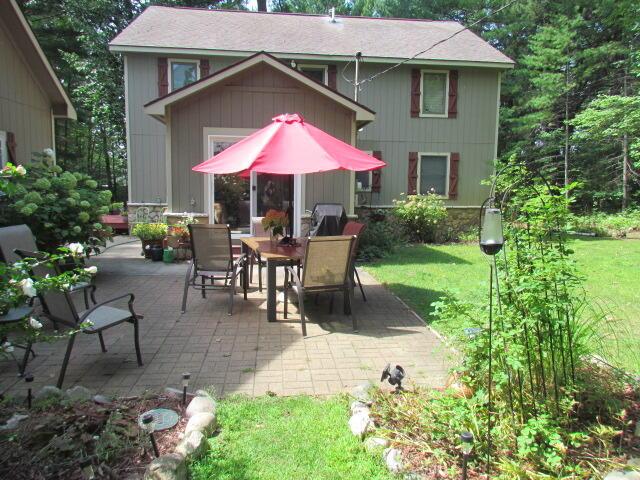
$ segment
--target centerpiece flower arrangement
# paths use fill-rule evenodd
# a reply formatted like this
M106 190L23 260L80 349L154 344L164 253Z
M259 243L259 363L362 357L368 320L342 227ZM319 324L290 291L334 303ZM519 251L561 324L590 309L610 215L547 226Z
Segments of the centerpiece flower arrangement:
M279 236L284 236L286 227L289 225L289 219L286 212L273 209L269 209L263 218L261 222L263 227L265 231L269 231L272 238L275 238Z

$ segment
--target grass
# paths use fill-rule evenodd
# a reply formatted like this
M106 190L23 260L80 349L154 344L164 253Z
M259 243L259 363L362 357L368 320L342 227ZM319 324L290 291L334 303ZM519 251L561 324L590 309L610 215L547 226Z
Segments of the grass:
M364 450L360 441L352 435L347 426L349 402L346 396L319 399L305 396L280 398L267 396L255 398L232 396L220 402L217 408L221 434L209 440L212 448L209 454L199 461L191 464L191 479L242 480L278 480L287 478L317 480L329 479L358 480L363 479L380 480L393 478L387 471L379 457L375 457Z
M368 265L366 269L419 313L428 323L447 336L454 336L469 325L445 323L430 315L433 309L430 305L448 291L464 301L482 301L488 297L488 260L481 254L477 245L463 244L451 244L439 246L418 245L400 249L393 254L376 263ZM638 280L640 273L640 240L593 239L577 238L570 242L579 271L584 275L588 298L606 311L609 323L616 331L615 339L609 339L609 359L629 371L640 373L640 288Z

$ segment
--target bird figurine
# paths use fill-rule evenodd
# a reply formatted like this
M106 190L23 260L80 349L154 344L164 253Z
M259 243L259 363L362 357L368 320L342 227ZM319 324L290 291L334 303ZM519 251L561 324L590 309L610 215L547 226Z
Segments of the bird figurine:
M388 382L392 385L396 387L396 392L402 391L402 387L401 383L405 376L405 370L400 365L396 365L392 370L390 364L387 364L385 368L382 373L381 380L383 382L388 379Z

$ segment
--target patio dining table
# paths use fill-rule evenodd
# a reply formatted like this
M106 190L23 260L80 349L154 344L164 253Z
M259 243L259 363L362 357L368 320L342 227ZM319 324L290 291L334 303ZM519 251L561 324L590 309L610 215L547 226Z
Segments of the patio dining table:
M276 321L276 305L277 301L276 280L276 268L279 266L289 266L297 264L304 259L306 244L306 238L296 239L299 245L295 246L280 245L275 242L271 241L269 237L244 237L240 239L243 253L249 254L253 252L259 253L261 259L265 260L267 264L267 318L270 323ZM243 275L245 298L249 280L248 271L248 267L245 263L244 275Z

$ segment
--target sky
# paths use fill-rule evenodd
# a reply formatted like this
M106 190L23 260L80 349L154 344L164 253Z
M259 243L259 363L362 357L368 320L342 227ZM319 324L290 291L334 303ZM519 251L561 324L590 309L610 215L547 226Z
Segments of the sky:
M248 0L247 3L247 7L251 10L257 10L257 0Z

